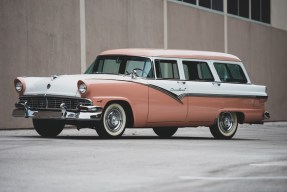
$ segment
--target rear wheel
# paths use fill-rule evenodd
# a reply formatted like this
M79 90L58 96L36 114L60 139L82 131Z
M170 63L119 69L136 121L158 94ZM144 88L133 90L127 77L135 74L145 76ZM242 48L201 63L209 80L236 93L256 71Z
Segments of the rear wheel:
M107 138L114 138L119 137L124 133L127 121L126 112L123 107L119 104L115 103L111 103L105 110L100 124L96 129L97 132L100 137Z
M65 124L65 121L63 120L58 120L40 119L33 119L33 122L34 128L37 132L40 135L44 137L49 137L47 138L55 137L61 133L64 128Z
M176 127L161 127L157 128L153 128L153 130L159 137L164 138L169 138L173 136L176 132L179 129Z
M213 136L217 139L231 139L235 134L237 130L238 126L238 122L236 113L232 112L224 112L219 115L219 116L216 123L210 127L210 131Z

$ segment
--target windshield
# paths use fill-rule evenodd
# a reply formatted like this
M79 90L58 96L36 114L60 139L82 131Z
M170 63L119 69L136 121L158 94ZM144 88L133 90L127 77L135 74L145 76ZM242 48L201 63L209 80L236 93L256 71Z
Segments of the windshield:
M141 57L125 56L99 56L91 65L84 74L114 74L118 75L119 74L123 74L128 75L134 72L138 77L149 78L154 78L154 75L152 63L150 59L148 58Z

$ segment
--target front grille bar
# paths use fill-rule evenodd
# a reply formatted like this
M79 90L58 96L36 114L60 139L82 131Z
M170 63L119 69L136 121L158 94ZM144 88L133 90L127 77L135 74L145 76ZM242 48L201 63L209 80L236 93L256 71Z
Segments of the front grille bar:
M27 102L27 105L32 109L60 109L60 105L64 102L68 110L76 110L79 105L87 106L91 106L92 104L91 100L82 98L67 97L47 96L21 96L19 99L21 104Z

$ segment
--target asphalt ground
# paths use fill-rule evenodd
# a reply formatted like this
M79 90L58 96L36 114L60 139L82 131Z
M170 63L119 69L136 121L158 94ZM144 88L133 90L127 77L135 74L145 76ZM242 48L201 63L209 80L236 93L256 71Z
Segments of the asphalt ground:
M267 123L263 125L241 125L232 140L216 140L212 138L208 128L201 127L194 129L180 129L172 139L159 139L151 129L127 129L125 133L120 139L110 140L104 140L99 138L94 130L84 129L80 131L73 129L65 129L57 138L51 139L42 138L33 130L0 130L0 191L39 191L43 192L58 191L85 191L101 192L108 191L121 191L130 192L141 191L145 192L150 191L160 192L165 191L203 191L230 192L235 191L246 192L250 191L259 192L287 192L287 123Z

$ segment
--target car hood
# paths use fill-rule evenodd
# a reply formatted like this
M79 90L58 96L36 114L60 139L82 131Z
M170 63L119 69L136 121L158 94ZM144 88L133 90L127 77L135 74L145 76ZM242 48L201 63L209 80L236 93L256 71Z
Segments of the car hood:
M79 75L63 75L48 77L30 77L22 78L25 82L26 88L24 94L25 95L58 95L65 96L80 97L78 90L77 84L79 80L83 80L90 79L95 80L95 81L99 79L104 80L102 79L117 80L131 80L130 76L113 75L95 74L81 74Z

